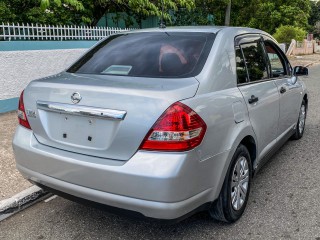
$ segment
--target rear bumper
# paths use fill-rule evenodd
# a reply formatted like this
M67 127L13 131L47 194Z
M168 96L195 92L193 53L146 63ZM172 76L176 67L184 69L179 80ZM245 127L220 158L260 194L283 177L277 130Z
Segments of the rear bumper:
M224 171L224 163L227 157L227 152L202 162L198 158L194 150L187 153L164 153L138 152L127 162L104 159L68 152L39 144L31 131L19 126L14 137L13 144L17 167L24 177L37 184L43 185L55 190L69 194L73 196L110 206L140 213L147 217L159 219L175 219L185 215L202 205L213 201L217 196L221 188L219 181Z
M36 173L18 165L18 170L22 173L24 177L28 179L32 182L41 187L43 186L47 187L49 191L73 200L79 198L81 198L75 201L84 202L80 199L85 199L94 202L120 209L129 210L131 213L126 212L127 214L139 217L139 214L145 217L156 219L165 219L172 220L180 218L186 215L194 210L198 207L204 204L199 200L204 199L210 195L210 189L203 192L184 201L172 203L156 202L139 199L103 192L96 190L61 181L53 178ZM65 193L70 196L66 196L62 193Z

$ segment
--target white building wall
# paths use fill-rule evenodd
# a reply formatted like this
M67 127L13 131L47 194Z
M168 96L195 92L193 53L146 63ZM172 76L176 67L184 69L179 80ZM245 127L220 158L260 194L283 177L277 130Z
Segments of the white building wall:
M62 71L68 67L86 51L86 49L70 49L66 50L40 50L18 51L0 51L0 100L18 97L21 92L27 85L32 80L52 75Z

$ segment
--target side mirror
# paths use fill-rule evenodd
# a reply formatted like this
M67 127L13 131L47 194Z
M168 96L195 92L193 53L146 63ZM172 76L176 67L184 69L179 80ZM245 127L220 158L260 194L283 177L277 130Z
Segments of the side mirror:
M299 66L295 66L293 72L295 77L296 76L307 76L308 74L308 69L307 67Z

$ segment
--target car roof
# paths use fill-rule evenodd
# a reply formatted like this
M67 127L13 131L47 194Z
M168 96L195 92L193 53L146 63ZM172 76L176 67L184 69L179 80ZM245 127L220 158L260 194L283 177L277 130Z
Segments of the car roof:
M216 33L226 27L212 26L180 26L178 27L172 27L158 28L151 28L139 29L133 31L135 32L207 32Z
M247 33L264 33L263 31L256 29L244 27L236 27L216 26L181 26L177 27L173 27L157 28L153 28L137 29L132 32L206 32L217 33L222 30L224 31L233 32L242 32L240 31Z
M137 29L132 31L127 32L130 33L139 33L160 32L193 32L197 33L201 32L206 33L212 33L216 34L220 33L224 34L224 36L233 38L240 35L247 34L262 34L268 36L276 42L276 40L269 34L261 30L252 28L242 27L236 27L216 26L180 26L176 27L154 28ZM116 34L121 34L121 32L120 32Z

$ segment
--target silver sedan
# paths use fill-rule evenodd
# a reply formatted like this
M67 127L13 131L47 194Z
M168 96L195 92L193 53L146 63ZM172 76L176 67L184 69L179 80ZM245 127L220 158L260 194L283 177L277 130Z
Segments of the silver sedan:
M70 199L88 202L133 215L166 220L180 220L197 211L208 210L214 219L233 223L241 217L248 201L252 177L280 146L290 138L299 140L303 135L308 103L308 95L305 85L297 76L308 74L308 69L299 66L292 68L285 55L271 36L263 31L245 28L195 27L144 30L115 34L99 42L68 69L60 74L31 82L21 94L18 113L20 124L16 131L13 144L17 167L24 177L39 186Z

